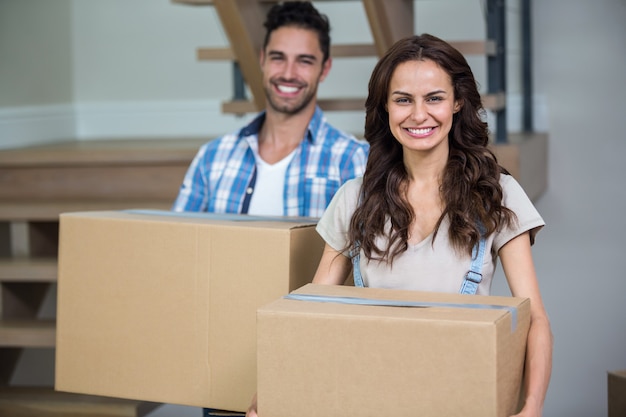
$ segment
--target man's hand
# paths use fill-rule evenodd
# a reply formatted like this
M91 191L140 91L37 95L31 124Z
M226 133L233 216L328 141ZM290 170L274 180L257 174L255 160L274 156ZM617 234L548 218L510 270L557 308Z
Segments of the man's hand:
M257 395L255 394L252 399L252 400L251 404L246 413L246 417L258 417L257 410Z

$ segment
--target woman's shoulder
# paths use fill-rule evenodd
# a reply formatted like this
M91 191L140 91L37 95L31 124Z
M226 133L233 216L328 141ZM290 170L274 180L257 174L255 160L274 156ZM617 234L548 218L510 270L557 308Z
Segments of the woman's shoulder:
M340 208L343 210L353 210L355 205L356 205L359 197L363 180L360 176L348 180L342 184L333 197L328 208L332 211Z
M363 176L359 176L346 181L340 188L336 194L340 194L342 199L347 199L351 201L357 201L363 182Z
M347 191L351 192L360 191L361 187L363 183L363 178L362 176L358 176L356 177L351 179L345 182L343 186L346 190Z
M519 183L517 181L512 175L509 174L501 173L500 176L499 181L500 185L504 188L512 184L514 185Z
M529 199L525 191L521 185L512 175L508 174L500 174L499 182L502 188L503 196L505 200L510 199Z

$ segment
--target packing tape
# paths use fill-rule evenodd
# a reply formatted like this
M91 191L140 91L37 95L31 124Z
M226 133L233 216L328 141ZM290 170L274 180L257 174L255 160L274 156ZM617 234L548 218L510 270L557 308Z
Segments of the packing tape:
M430 308L434 307L455 308L486 309L507 310L511 315L511 332L515 332L517 324L517 308L512 306L508 306L488 304L443 303L443 302L418 302L399 300L370 299L358 297L330 296L307 294L289 294L284 296L285 299L304 301L323 302L329 302L347 304L373 306L402 307L419 308Z
M128 209L123 211L130 214L153 215L188 218L195 218L211 220L236 221L271 221L282 222L305 223L317 223L319 219L315 218L307 217L270 216L259 216L243 214L229 213L188 212L179 212L163 210L149 209Z

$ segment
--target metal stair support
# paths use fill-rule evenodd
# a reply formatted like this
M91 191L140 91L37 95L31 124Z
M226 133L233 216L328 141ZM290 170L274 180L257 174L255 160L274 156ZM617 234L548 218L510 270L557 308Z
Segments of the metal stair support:
M506 21L505 4L504 0L487 0L487 19L487 37L494 40L496 44L496 53L487 57L488 83L488 93L495 94L502 92L506 92ZM495 139L496 143L507 143L507 130L506 105L499 108L493 109L496 120L496 128Z

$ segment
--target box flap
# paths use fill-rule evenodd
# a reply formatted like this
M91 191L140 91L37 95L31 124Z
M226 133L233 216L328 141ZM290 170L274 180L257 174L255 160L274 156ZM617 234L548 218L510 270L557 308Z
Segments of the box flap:
M336 314L358 314L358 309L343 307L347 305L365 305L381 307L381 314L385 315L383 308L408 307L420 308L421 312L408 308L399 314L396 310L392 314L396 317L407 317L414 318L418 316L425 320L459 320L456 310L465 309L463 320L476 323L481 322L487 322L491 323L505 319L510 320L512 333L516 330L519 305L530 303L528 299L513 297L484 296L415 291L372 288L361 288L345 286L330 286L315 284L308 284L286 295L283 300L277 300L274 305L266 306L270 309L277 307L295 313L299 310L297 302L307 302L330 303L331 305L321 306L315 310Z
M176 212L164 210L142 209L127 209L129 210L109 211L96 211L74 212L62 213L60 218L67 217L75 217L111 219L123 219L139 221L169 222L199 224L224 225L226 227L247 227L281 229L289 230L304 227L309 227L317 224L318 219L310 217L266 216L254 216L242 214L222 213L190 212Z

